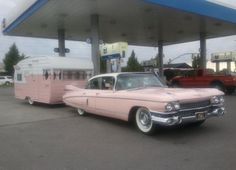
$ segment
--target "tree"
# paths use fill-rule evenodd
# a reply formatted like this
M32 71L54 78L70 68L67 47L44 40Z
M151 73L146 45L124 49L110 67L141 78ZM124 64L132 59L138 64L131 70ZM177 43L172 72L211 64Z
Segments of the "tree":
M14 65L15 65L21 60L25 58L25 55L24 54L20 55L17 47L15 44L15 42L9 49L9 51L5 54L5 58L3 60L5 67L5 69L8 75L13 75L14 73Z
M199 55L195 56L193 56L192 59L192 67L195 69L200 68L201 64L201 59Z
M138 61L139 60L135 57L135 53L136 52L132 51L131 55L128 60L127 65L127 67L122 69L124 70L122 71L131 72L136 72L143 71L143 67L141 65Z

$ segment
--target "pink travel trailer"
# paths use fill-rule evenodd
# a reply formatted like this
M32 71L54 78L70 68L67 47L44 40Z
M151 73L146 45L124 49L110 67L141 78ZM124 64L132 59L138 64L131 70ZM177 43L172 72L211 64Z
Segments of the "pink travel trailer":
M48 57L30 57L23 60L18 63L15 67L14 83L15 85L15 97L18 99L28 100L29 104L34 104L34 102L37 102L49 104L58 104L63 103L62 98L65 92L65 85L73 85L77 87L84 88L88 79L92 76L93 72L93 66L92 62L88 59L83 58L55 57Z

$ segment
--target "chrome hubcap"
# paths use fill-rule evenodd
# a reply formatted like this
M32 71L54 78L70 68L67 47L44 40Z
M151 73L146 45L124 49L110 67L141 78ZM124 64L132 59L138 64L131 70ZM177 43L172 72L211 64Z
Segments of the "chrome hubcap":
M141 111L139 117L140 123L147 128L151 126L151 117L149 113L144 111Z

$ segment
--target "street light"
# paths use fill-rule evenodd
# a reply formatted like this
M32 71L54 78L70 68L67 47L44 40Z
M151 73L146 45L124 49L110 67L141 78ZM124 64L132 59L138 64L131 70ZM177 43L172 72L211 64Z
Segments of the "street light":
M199 53L184 53L178 56L173 59L169 59L168 65L169 64L170 64L175 60L187 55L191 55L192 57L192 59L195 55L199 55Z

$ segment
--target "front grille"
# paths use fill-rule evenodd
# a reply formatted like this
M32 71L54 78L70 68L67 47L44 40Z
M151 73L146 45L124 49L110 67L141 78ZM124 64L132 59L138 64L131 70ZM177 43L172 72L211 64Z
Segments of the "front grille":
M200 108L210 106L210 100L205 100L203 101L194 102L188 103L180 103L180 106L181 110L184 109L189 109Z
M211 108L205 108L203 109L199 109L187 111L181 111L177 114L176 115L183 117L195 116L196 112L204 112L209 113L207 112L211 112L214 110Z

